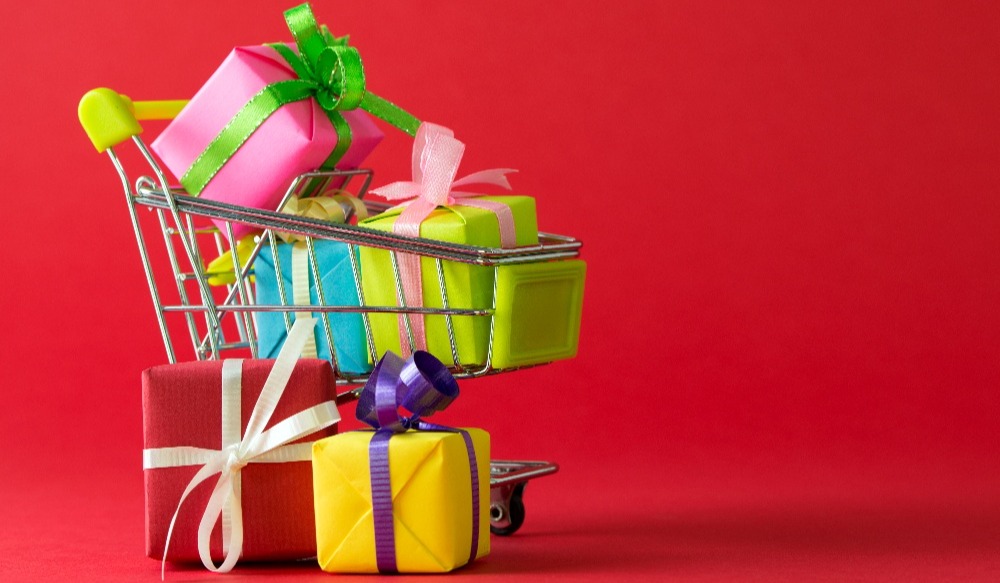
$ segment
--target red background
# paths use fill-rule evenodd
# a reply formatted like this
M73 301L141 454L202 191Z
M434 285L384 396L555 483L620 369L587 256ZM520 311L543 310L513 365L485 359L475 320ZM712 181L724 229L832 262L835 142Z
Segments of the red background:
M673 580L996 580L1000 574L1000 457L998 451L1000 248L1000 11L993 2L540 2L515 0L499 3L316 2L317 17L362 49L371 89L426 119L454 128L470 146L462 169L515 166L517 191L537 196L541 228L582 238L590 269L579 358L573 361L467 384L461 400L441 420L490 429L497 457L554 459L563 471L530 485L526 526L512 539L493 539L494 554L458 575L608 579L618 573ZM108 160L94 152L75 119L76 101L90 87L109 86L139 99L187 98L233 46L288 39L281 16L288 2L40 2L2 8L4 194L0 199L3 254L0 437L0 579L154 580L160 565L143 557L140 370L165 361L119 186ZM406 178L410 141L392 134L371 160L379 183ZM238 568L236 577L321 578L315 567ZM170 570L171 580L206 580L206 572Z

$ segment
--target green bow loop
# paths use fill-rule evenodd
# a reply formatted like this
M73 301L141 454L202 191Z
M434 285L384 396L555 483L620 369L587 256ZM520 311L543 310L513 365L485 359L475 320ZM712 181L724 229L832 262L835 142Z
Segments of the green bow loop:
M299 50L298 58L294 58L287 51L279 51L292 66L300 78L313 81L317 84L317 102L327 111L356 109L360 106L365 94L365 81L363 65L357 49L348 46L348 36L335 38L325 25L319 27L309 4L303 4L285 12L285 20Z
M284 17L298 49L298 54L284 44L269 44L291 67L297 79L277 82L265 87L247 103L196 159L180 180L190 195L198 195L225 164L263 123L277 110L288 103L313 98L326 113L338 138L337 145L320 168L331 170L348 150L352 139L350 127L340 112L359 108L412 136L416 134L421 121L399 107L367 90L363 62L357 49L348 45L349 36L334 37L326 26L318 26L310 5L306 3L286 11Z
M326 110L353 110L360 106L365 95L365 79L363 65L358 51L354 47L338 46L328 46L321 51L314 68L316 79L320 87L317 96L318 103Z
M285 21L294 38L300 54L309 61L314 62L322 50L329 44L327 39L332 38L327 28L321 29L318 25L310 5L306 3L288 10L284 14Z
M303 62L310 71L326 73L331 70L331 57L323 55L329 50L341 48L350 50L354 53L338 53L344 68L339 76L342 81L340 86L336 85L337 74L335 70L330 82L325 82L321 73L320 85L330 90L337 99L328 99L329 103L338 102L337 110L346 110L360 108L414 137L421 121L388 101L366 90L364 83L364 70L359 54L348 45L349 36L334 38L325 25L321 27L317 23L310 5L306 3L285 11L285 20L294 38Z

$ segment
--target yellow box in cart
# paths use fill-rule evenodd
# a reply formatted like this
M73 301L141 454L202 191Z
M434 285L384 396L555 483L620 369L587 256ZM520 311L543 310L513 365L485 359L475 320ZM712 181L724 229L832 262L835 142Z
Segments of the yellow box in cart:
M494 282L497 287L492 364L495 368L509 368L573 357L576 353L586 267L582 260L567 260L492 267L447 261L442 262L450 309L488 309L494 306ZM488 248L500 248L499 224L494 213L480 208L456 205L436 209L420 224L420 236L428 239ZM391 258L388 251L361 247L361 264L365 304L372 306L398 306ZM461 365L480 365L486 363L490 340L490 316L452 316L455 338ZM485 196L476 198L507 204L513 213L517 247L538 245L535 199L525 196ZM370 322L377 355L387 351L400 352L399 320L395 314L370 314ZM445 316L425 317L427 350L445 362L453 362ZM425 256L421 261L421 279L424 307L441 308L442 301L435 260ZM363 227L391 232L401 210L394 209L360 223Z
M478 521L477 559L489 554L490 438L486 431L471 428L466 430L471 437L475 452L479 487L479 514L473 518L470 464L465 442L461 434L452 432L410 431L393 435L389 441L389 472L391 484L395 558L398 571L406 573L450 571L467 563L471 553L473 520ZM369 447L373 431L354 431L318 441L313 446L314 500L317 524L317 555L320 566L326 571L340 573L378 573L371 487Z

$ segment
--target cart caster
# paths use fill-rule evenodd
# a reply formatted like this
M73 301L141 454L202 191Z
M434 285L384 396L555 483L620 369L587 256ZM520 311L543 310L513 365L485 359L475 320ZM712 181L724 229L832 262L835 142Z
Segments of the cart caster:
M525 517L525 509L523 501L523 493L526 483L522 482L509 487L503 487L495 488L491 493L490 522L490 530L494 535L503 536L509 536L515 533L523 524Z

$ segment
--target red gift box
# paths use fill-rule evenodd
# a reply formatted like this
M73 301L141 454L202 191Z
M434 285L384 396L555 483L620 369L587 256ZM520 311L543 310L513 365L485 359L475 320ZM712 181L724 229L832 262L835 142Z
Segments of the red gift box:
M242 467L237 482L243 520L242 560L288 560L314 557L316 550L311 461L268 462L262 457ZM204 361L154 367L143 372L144 458L153 449L186 446L218 451L223 449L222 373L224 361ZM145 470L146 528L146 548L148 556L162 560L171 520L185 489L204 463ZM324 402L335 400L335 376L328 361L302 358L296 362L283 395L278 401L266 429L289 417ZM198 527L220 474L216 474L195 487L181 506L170 541L167 560L181 562L199 562ZM274 364L275 360L243 360L238 437L243 436L257 401ZM222 523L220 519L214 526L211 541L211 556L217 563L224 558ZM291 443L308 443L337 433L337 426L333 425ZM230 411L230 419L234 424L236 416ZM228 434L238 431L231 426Z

